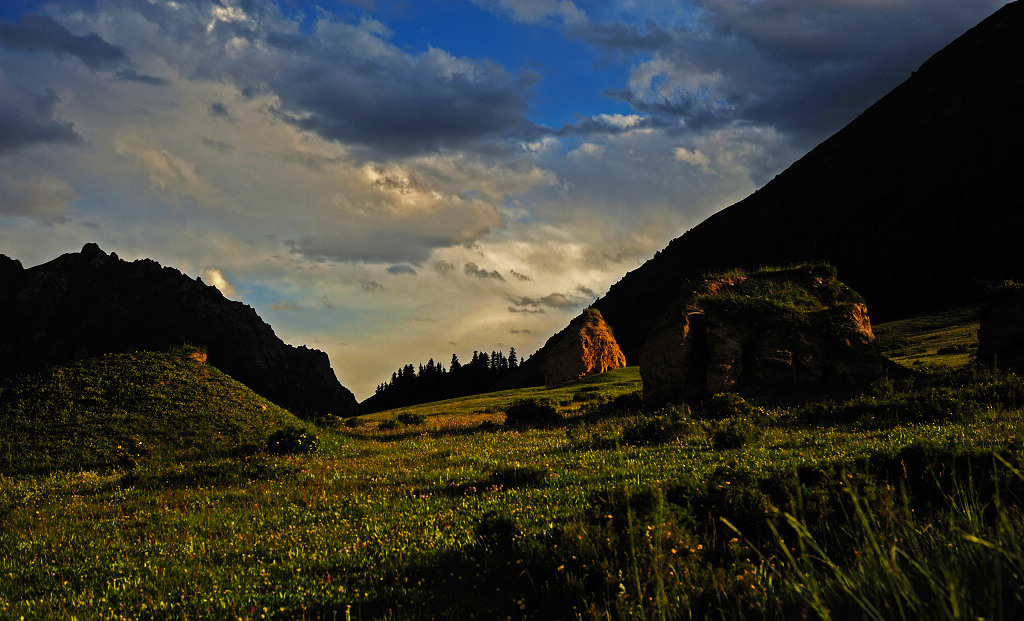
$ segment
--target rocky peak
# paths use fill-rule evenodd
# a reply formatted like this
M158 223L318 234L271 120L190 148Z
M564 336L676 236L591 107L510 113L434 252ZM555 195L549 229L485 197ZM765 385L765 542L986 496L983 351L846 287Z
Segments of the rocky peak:
M586 310L579 316L562 332L556 335L542 361L542 371L545 384L551 386L563 384L591 375L626 366L626 360L609 327L598 310L591 308Z
M33 268L17 270L10 259L0 261L0 349L0 377L101 354L145 350L164 350L187 343L205 348L211 363L260 394L299 415L330 412L341 417L355 413L357 405L353 394L339 383L324 352L285 344L250 306L226 299L217 289L151 260L123 261L114 254L106 254L95 244L87 244L80 253L70 253Z

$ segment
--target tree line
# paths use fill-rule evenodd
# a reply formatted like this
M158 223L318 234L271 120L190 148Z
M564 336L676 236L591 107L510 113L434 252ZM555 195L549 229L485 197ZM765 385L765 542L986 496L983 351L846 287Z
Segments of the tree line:
M520 361L513 346L507 356L501 351L484 352L474 351L471 361L463 365L454 352L448 367L431 359L425 364L406 364L393 372L390 381L379 384L373 396L363 401L360 407L363 413L368 413L440 400L486 392L519 368Z

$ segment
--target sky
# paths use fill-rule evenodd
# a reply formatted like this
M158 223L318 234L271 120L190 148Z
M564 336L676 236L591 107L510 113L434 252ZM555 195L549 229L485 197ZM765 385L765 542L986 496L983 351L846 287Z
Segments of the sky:
M757 189L910 75L923 61L1006 2L993 0L330 0L316 4L290 0L5 0L0 3L0 252L31 267L92 242L126 260L151 258L219 288L226 297L251 305L285 342L325 350L340 381L362 401L399 366L511 348L527 357L620 279L686 230Z

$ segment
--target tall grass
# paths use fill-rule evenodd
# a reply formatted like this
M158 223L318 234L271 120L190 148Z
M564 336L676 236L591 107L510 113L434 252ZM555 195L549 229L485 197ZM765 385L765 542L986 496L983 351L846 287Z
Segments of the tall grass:
M0 476L0 619L410 619L414 618L541 619L709 619L1020 618L1024 532L1019 515L1024 479L1019 473L1024 387L1016 376L983 372L938 373L879 385L845 401L785 406L722 397L700 408L643 412L635 368L556 389L509 392L374 414L354 428L335 423L316 430L317 450L279 455L263 440L253 451L183 451L158 459L51 470L13 469ZM507 409L518 399L547 399L560 416L539 427L504 425ZM14 447L10 462L48 463ZM258 431L269 439L288 417L283 414ZM211 411L182 408L175 414L205 419ZM163 390L162 380L146 381L138 390ZM283 439L308 446L300 431Z

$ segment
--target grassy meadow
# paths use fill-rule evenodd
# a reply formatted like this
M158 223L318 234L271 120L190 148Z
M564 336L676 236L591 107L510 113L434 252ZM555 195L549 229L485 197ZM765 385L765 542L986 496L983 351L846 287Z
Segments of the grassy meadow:
M976 315L961 312L876 327L886 353L902 364L859 394L814 402L752 403L724 394L689 408L650 412L641 408L639 371L629 367L554 389L534 388L452 400L355 418L302 422L192 357L190 350L104 358L0 383L0 619L1015 619L1024 614L1024 547L1023 380L1014 375L977 369L969 361ZM937 353L963 344L965 356Z

